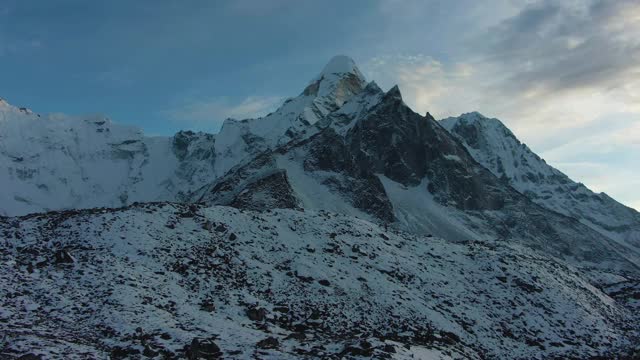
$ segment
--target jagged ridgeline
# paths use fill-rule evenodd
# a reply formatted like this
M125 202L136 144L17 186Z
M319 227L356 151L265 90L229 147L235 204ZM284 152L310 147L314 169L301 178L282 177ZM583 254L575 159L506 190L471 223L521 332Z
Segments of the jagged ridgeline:
M136 128L115 124L103 116L77 117L38 114L0 101L0 208L1 257L0 331L6 335L0 346L2 356L16 358L28 354L50 358L162 358L346 358L582 358L631 354L637 344L640 265L640 214L603 194L596 194L545 163L499 121L474 113L437 121L429 114L418 114L405 104L398 86L386 91L366 80L351 58L338 55L297 96L287 100L274 112L258 119L226 119L218 135L183 131L171 137L146 137Z

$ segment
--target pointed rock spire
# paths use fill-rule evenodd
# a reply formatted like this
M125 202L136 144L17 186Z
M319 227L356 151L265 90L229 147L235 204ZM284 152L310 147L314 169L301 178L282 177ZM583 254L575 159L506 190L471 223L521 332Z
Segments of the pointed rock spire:
M390 99L402 100L402 96L400 91L398 85L394 85L385 95L385 98Z

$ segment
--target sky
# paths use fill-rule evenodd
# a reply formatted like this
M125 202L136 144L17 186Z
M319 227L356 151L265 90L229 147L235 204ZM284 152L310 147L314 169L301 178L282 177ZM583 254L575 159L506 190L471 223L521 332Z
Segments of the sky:
M442 118L473 111L501 119L520 139L552 165L596 191L603 191L626 204L640 210L640 2L636 0L452 0L354 0L350 1L238 0L231 1L127 0L94 1L78 0L0 0L0 96L16 106L26 106L40 113L105 114L117 122L139 126L149 135L170 135L181 129L216 132L225 117L244 118L262 115L274 109L288 97L297 96L333 55L344 54L352 57L369 80L374 80L385 90L398 83L405 101L416 111Z

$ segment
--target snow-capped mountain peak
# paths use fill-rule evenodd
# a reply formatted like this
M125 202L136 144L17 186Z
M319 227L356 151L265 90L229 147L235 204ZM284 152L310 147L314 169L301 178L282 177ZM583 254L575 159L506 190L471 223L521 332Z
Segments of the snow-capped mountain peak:
M348 56L342 55L338 55L331 58L317 78L313 80L316 80L324 76L347 74L351 74L355 75L363 80L366 80L358 68L354 60Z
M336 56L329 61L322 71L303 91L303 95L312 96L314 97L313 105L324 115L336 110L346 102L349 98L363 90L367 83L365 78L352 59L346 56Z
M320 121L326 119L331 114L339 111L346 103L364 90L367 85L366 80L352 59L346 56L336 56L329 61L320 74L313 79L300 95L286 100L277 110L261 118L238 121L228 118L223 125L215 145L218 162L216 166L216 171L220 176L245 159L262 151L282 145L294 139L309 135L316 131ZM372 87L371 91L376 92Z
M476 111L476 112L465 113L457 117L452 117L441 120L440 124L455 135L458 134L465 139L464 143L468 149L480 163L485 163L478 160L478 151L487 152L487 156L493 159L496 155L496 151L514 146L520 147L528 153L530 153L537 157L526 145L522 144L508 128L498 119L487 117ZM488 168L499 177L506 176L510 178L517 169L518 165L510 166L505 166L501 163L497 163ZM518 161L514 160L507 165L515 164ZM496 171L493 171L494 166Z
M32 115L34 114L32 110L25 107L18 107L11 104L4 99L0 97L0 119L8 117L7 113L20 113L28 115Z

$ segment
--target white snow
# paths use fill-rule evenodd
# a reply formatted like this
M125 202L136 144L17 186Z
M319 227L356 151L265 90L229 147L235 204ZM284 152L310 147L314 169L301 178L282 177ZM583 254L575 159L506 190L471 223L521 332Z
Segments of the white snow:
M439 204L427 190L428 180L424 179L422 183L414 187L406 187L389 179L383 175L378 175L381 181L389 198L393 205L395 215L399 222L401 227L407 231L423 234L436 234L451 241L466 241L472 239L481 239L487 236L484 234L471 232L455 210Z
M364 220L326 212L281 210L259 213L223 207L209 208L167 204L146 205L119 210L52 214L20 219L0 219L0 233L12 233L0 246L0 329L14 351L45 353L47 358L77 358L84 352L90 357L105 358L104 347L131 346L142 351L144 347L136 340L139 326L149 347L177 353L195 337L213 337L227 357L250 358L258 355L255 343L271 335L280 341L277 349L264 351L263 358L299 359L294 350L325 346L315 357L330 357L366 338L379 353L385 343L372 335L374 330L386 335L396 331L402 340L395 340L396 359L424 356L436 358L478 358L481 348L489 357L529 358L595 355L628 344L630 334L623 325L630 314L590 284L575 269L521 247L477 243L455 244L438 238L417 236L385 229ZM277 319L283 315L307 327L304 341L285 338L295 330ZM52 253L63 246L77 259L72 265L53 264ZM265 308L268 321L249 321L244 312L252 306ZM414 344L413 333L426 325L434 330L428 342ZM216 306L211 313L200 308L205 299ZM28 291L30 300L8 295ZM316 326L310 316L315 309L320 311ZM528 340L540 342L545 349L527 344ZM274 310L279 306L286 306L285 314ZM59 225L56 229L49 228L52 221ZM410 343L409 350L397 342ZM106 328L114 329L114 333L100 331ZM571 348L562 344L572 340ZM400 332L402 323L409 327Z
M316 79L318 79L324 76L328 76L336 74L342 74L349 73L354 74L364 79L364 76L362 75L353 59L347 56L343 55L338 55L330 59L323 69L320 74Z

